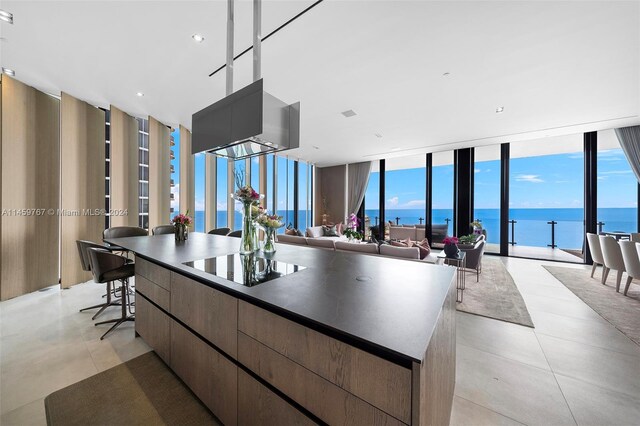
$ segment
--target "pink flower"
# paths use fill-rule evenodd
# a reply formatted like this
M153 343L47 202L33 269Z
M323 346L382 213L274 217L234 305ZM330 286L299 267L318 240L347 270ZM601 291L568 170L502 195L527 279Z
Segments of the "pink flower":
M443 243L446 245L454 244L458 244L459 241L457 237L453 236L454 237L448 237L448 236L444 238Z

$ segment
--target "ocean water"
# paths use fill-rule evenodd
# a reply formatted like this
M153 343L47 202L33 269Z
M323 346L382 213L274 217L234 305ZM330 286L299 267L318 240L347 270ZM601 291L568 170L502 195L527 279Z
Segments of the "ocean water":
M584 232L583 221L583 208L560 208L558 209L510 209L510 219L518 221L515 225L515 241L518 245L525 246L545 247L551 243L551 226L547 222L556 220L555 231L555 242L560 248L575 249L582 249ZM604 222L603 231L614 231L637 232L636 208L604 208L598 210L598 221ZM499 209L475 209L475 218L480 220L487 232L487 239L489 243L499 244ZM390 209L385 212L386 220L401 224L419 224L425 213L423 209ZM436 209L432 212L434 224L445 224L449 218L449 235L452 231L453 209ZM204 233L204 211L196 211L195 220L195 231ZM310 225L310 217L306 212L300 211L298 218L299 228L304 229ZM379 217L379 210L366 210L365 214L369 217L370 226L376 225ZM277 211L284 218L285 224L293 223L293 211ZM226 224L226 211L218 211L217 219L219 224ZM241 212L235 212L235 229L239 229L241 221ZM509 225L509 237L512 241L511 225Z
M207 232L208 230L205 231L205 220L204 211L196 211L195 217L194 230L197 232ZM307 226L311 226L311 216L305 211L298 211L298 224L300 229L304 230ZM278 211L278 215L282 216L285 226L294 222L294 212L291 210L287 211L282 210ZM217 211L217 222L219 227L227 226L227 212L226 211ZM240 212L236 211L234 215L234 229L237 230L241 228L242 215ZM285 228L283 227L281 231Z

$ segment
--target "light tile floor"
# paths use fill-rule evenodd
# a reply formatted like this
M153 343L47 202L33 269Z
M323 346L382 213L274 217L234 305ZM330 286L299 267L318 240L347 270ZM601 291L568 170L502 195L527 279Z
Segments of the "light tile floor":
M503 259L525 299L536 328L525 327L463 313L457 314L457 378L451 425L561 425L568 424L591 425L640 425L640 348L593 311L545 270L538 261L511 258ZM96 303L104 290L101 286L88 282L63 291L53 288L0 303L0 425L45 425L43 398L52 392L137 356L149 350L142 340L134 338L133 324L126 324L103 341L98 340L105 328L93 327L92 312L78 313L79 308ZM118 316L118 308L114 308L105 318ZM566 267L585 268L578 264Z

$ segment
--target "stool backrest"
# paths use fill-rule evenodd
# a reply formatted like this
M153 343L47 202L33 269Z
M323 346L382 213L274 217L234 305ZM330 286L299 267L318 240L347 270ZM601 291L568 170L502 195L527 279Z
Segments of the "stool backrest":
M241 230L237 230L228 234L229 237L232 237L241 238L242 232Z
M124 266L127 262L127 258L112 253L106 250L97 248L88 248L87 252L91 263L91 270L95 283L102 283L110 281L104 277L105 273Z
M77 240L76 242L80 258L81 264L83 271L91 271L91 264L88 252L88 248L94 248L104 250L108 250L106 246L89 241L83 240Z
M112 227L104 230L103 235L103 239L114 238L134 237L139 236L148 236L148 231L142 228L137 227L123 226L119 226L117 227Z
M210 230L208 233L208 234L215 235L220 235L227 236L230 232L231 231L230 228L224 227L220 228L218 228Z
M173 234L175 233L175 227L172 225L161 225L154 227L152 230L152 235L156 235Z

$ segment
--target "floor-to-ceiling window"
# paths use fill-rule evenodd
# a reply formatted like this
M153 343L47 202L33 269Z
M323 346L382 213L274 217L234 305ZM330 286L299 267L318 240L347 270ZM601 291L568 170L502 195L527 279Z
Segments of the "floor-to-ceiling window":
M558 137L551 137L538 140L510 143L510 184L509 193L510 199L509 214L510 224L509 241L516 244L510 244L510 254L517 256L547 258L570 261L581 261L584 237L584 168L583 133ZM512 225L515 232L511 233Z
M205 166L206 156L211 154L200 153L194 154L194 169L195 211L193 214L194 220L194 229L198 232L207 232L210 230L205 228L205 186L206 182L205 174L206 164Z
M277 204L277 214L283 217L283 221L286 227L289 223L293 221L293 218L289 216L288 211L289 199L288 184L287 186L288 178L288 161L286 157L276 156L277 168L277 178L274 189L276 194ZM284 232L284 227L278 230L279 234Z
M307 227L311 226L311 219L309 202L310 202L309 178L310 178L309 174L311 167L310 165L303 161L298 161L298 229L304 231Z
M179 129L175 129L171 134L170 163L173 167L173 171L170 176L171 196L171 200L170 207L171 209L170 218L180 213L179 201L180 197L179 183L180 169L180 133ZM195 212L189 212L190 216ZM186 211L181 212L186 214Z
M500 145L491 145L493 146L475 147L474 152L474 210L473 219L480 222L486 233L487 243L485 250L489 252L499 253L500 235L500 206L501 184L500 178L501 172L501 165L500 158L501 154Z
M447 151L445 152L437 152L432 154L432 226L433 243L441 243L444 236L453 234L453 226L452 222L454 217L453 207L454 189L454 169L453 165L454 157L453 151Z
M260 157L254 157L249 160L250 162L250 185L255 191L260 192Z
M622 150L614 130L598 131L597 138L598 151L597 156L597 214L598 228L605 232L612 232L619 231L627 233L638 232L637 214L638 188L638 183Z
M274 172L274 168L275 156L272 154L268 154L266 158L267 168L267 182L266 189L267 187L266 202L266 207L271 214L277 210L274 204L276 198L274 191L274 178L275 180Z
M227 204L230 200L230 196L227 187L228 160L223 157L216 157L216 192L217 196L216 207L216 225L218 228L223 227L228 227L227 214Z
M409 157L393 158L385 160L385 220L396 226L409 225L425 225L426 170L425 155L417 155Z
M367 187L365 193L364 204L365 202L365 237L369 238L373 232L375 238L380 238L379 228L380 230L380 180L379 161L372 162L372 167Z
M149 206L149 126L148 119L138 118L138 134L139 156L139 226L148 230Z

